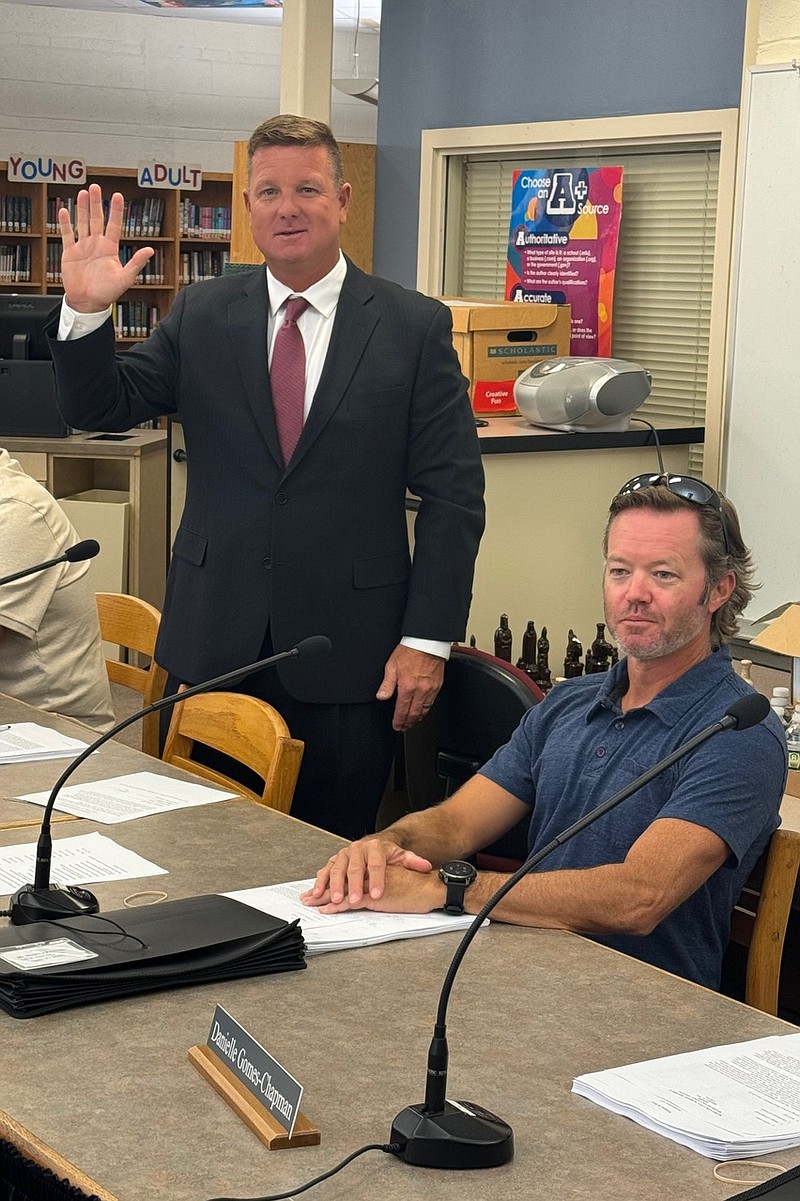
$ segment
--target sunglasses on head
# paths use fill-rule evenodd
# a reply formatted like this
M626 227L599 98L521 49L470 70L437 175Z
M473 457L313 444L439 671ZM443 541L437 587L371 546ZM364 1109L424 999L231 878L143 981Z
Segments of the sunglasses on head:
M621 496L635 493L647 488L664 487L677 496L694 504L713 509L719 516L726 555L732 555L730 537L727 523L718 492L705 482L696 478L666 473L646 473L634 477L621 487L617 495Z

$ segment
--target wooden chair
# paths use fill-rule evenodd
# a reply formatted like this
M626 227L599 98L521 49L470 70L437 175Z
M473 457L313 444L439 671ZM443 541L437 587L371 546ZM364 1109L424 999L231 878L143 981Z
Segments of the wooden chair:
M154 656L155 644L160 622L160 613L153 605L133 595L103 592L95 594L102 640L149 657L149 668L144 668L112 658L105 658L109 682L120 684L142 694L142 708L163 697L168 673L156 663ZM155 713L143 719L141 745L143 752L159 758L159 715Z
M732 917L731 942L749 948L747 960L744 998L746 1003L774 1016L778 1015L779 984L785 937L800 864L800 829L783 826L775 831L765 852L743 890Z
M175 705L163 754L163 760L238 792L283 813L289 813L305 744L290 737L289 729L280 714L265 701L240 693L216 691L197 695ZM191 758L196 741L240 762L264 780L263 791L259 794L216 769Z

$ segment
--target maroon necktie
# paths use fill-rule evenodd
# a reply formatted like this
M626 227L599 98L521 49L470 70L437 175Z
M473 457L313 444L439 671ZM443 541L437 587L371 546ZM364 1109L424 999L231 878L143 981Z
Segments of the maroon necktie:
M270 383L276 422L284 463L288 465L303 429L305 394L305 346L296 322L308 306L308 301L301 297L287 299L285 306L285 318L275 337L270 373Z

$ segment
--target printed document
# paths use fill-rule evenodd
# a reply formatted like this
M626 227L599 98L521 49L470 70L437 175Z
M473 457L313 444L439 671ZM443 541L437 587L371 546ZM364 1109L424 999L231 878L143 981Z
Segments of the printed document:
M59 791L54 810L106 824L113 824L136 818L183 808L194 807L232 798L239 794L210 786L171 778L155 773L145 771L93 782L68 786ZM49 790L15 798L45 807L50 795Z
M166 869L160 867L97 832L83 835L53 839L51 879L62 886L81 885L105 881L131 879L167 873ZM10 894L34 879L36 853L36 844L32 842L0 848L0 895Z
M85 742L65 736L52 729L33 723L15 723L0 727L0 764L5 764L44 760L67 757L73 758L89 745Z
M363 910L334 914L325 914L300 902L300 894L312 888L313 878L283 884L235 891L223 895L287 921L299 919L306 945L306 955L372 945L387 941L464 930L471 925L475 915L450 915L440 911L424 914L401 914L379 913Z
M746 1158L800 1145L800 1033L774 1036L672 1056L584 1075L573 1080L573 1091L713 1159Z

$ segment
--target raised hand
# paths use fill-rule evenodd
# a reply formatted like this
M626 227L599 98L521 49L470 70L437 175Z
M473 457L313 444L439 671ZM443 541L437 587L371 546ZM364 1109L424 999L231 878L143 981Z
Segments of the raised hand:
M72 226L69 213L64 207L59 210L58 219L62 242L62 277L67 305L78 312L91 313L101 312L116 301L134 284L145 265L155 252L152 247L140 247L125 265L120 262L119 247L125 198L119 192L111 196L107 223L104 216L101 187L96 183L78 192L75 231Z

